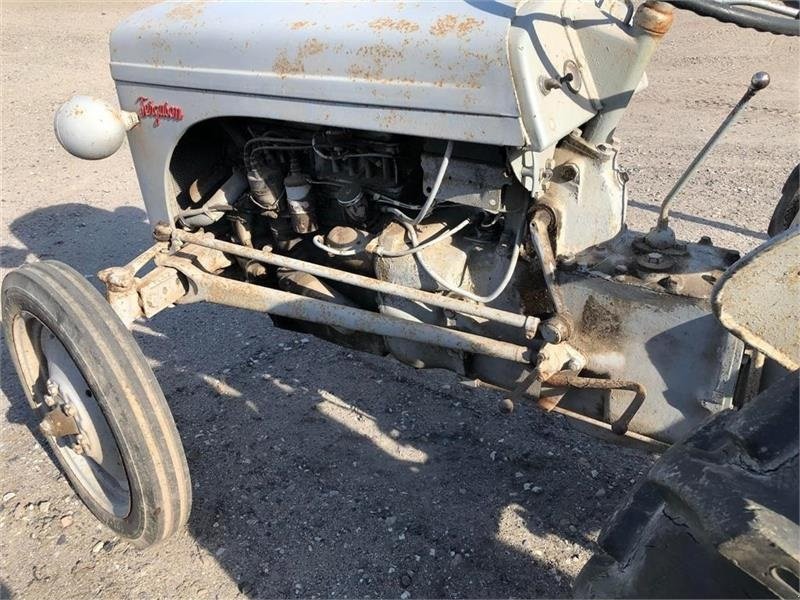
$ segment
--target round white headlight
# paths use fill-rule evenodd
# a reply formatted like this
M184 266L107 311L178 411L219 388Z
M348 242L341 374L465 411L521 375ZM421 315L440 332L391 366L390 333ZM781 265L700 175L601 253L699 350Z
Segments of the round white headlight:
M59 107L55 114L54 123L54 131L59 142L70 154L83 159L95 160L108 157L120 148L124 140L126 131L138 124L138 114L119 110L102 100L82 95L76 95Z

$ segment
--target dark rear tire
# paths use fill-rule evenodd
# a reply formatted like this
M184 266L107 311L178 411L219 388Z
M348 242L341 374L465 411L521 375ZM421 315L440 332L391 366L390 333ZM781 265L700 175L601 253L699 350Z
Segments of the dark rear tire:
M800 164L792 172L782 188L782 194L771 219L768 228L768 235L774 236L788 229L797 218L800 207Z
M133 338L101 295L79 274L64 263L45 261L24 266L8 274L2 284L2 305L4 335L28 401L40 419L55 408L72 415L79 433L54 433L46 420L44 434L70 483L92 513L113 532L142 548L164 539L186 524L191 504L191 486L185 456L171 413L154 375Z
M798 484L798 372L775 383L738 412L728 411L715 416L684 441L669 449L608 522L600 536L601 551L588 562L576 581L576 597L657 598L708 598L777 597L797 598L800 549L800 495Z

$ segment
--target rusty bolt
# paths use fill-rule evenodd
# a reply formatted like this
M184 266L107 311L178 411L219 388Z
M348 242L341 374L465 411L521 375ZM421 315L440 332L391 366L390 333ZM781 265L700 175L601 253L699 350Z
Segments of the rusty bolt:
M77 411L74 405L67 403L65 404L64 404L62 409L65 415L69 416L71 417L75 415Z
M52 426L50 422L46 420L44 420L39 424L39 428L42 433L47 436L52 435Z
M566 181L572 181L578 178L580 172L577 166L571 163L566 164L562 165L561 170L562 177Z
M57 395L45 394L43 397L44 403L49 407L54 407L57 403Z
M134 276L131 269L124 267L112 267L103 270L98 273L98 277L102 282L106 284L108 290L115 292L123 292L128 290L134 285Z
M168 242L171 238L172 228L168 223L163 221L159 221L155 226L153 231L153 235L156 240L160 242Z

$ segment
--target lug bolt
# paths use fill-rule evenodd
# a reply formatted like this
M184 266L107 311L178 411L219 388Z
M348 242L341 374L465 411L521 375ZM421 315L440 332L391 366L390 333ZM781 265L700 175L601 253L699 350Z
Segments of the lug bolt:
M46 385L47 394L51 396L57 396L59 392L59 388L57 384L48 378Z
M64 414L71 417L75 415L76 413L76 409L74 405L67 403L63 405L63 409Z

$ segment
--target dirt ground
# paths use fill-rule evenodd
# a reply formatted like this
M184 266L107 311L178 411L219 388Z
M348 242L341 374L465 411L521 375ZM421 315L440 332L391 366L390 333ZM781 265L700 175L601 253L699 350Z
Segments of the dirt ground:
M34 426L3 343L0 460L0 597L236 597L562 597L571 595L572 581L593 552L601 525L649 466L654 457L599 441L574 431L564 419L524 406L509 417L497 412L498 393L467 388L449 373L420 371L273 328L265 316L209 306L193 306L165 312L135 332L171 404L193 476L194 507L188 526L177 537L147 551L138 551L104 531L78 501L30 430ZM618 136L624 143L623 163L630 171L631 224L646 229L655 219L656 203L744 90L753 71L767 69L773 80L676 202L674 225L686 240L709 234L716 243L746 251L761 240L781 185L798 158L798 42L726 26L682 12L649 71L650 87L636 99ZM115 100L107 66L107 40L110 29L137 5L120 2L2 2L2 272L36 259L58 258L92 278L101 267L125 262L151 242L128 151L101 162L81 162L62 151L52 133L52 115L59 102L79 91ZM335 399L344 409L317 410L321 399Z

